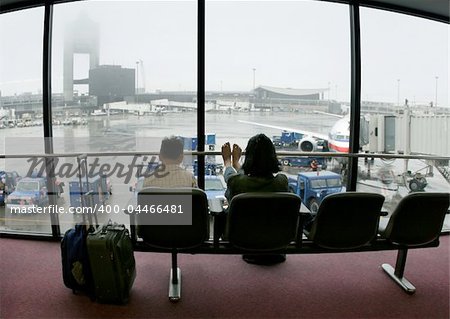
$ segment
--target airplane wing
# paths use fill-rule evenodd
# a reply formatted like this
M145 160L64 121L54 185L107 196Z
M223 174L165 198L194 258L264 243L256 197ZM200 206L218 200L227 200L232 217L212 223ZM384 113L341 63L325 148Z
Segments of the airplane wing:
M9 113L8 111L1 109L0 110L0 120L5 118L8 117Z
M276 129L293 132L299 133L308 136L328 141L329 137L325 134L317 133L304 130L291 128L278 126L253 122L249 121L242 120L238 120L239 122L247 124L265 127Z

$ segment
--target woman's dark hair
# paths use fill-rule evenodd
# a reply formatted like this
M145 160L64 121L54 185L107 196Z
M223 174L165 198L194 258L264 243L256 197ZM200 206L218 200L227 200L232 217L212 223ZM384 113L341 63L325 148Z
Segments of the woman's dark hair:
M280 171L279 164L276 154L274 146L272 142L265 134L259 134L252 137L248 142L245 152L245 159L242 168L245 174L255 177L267 177L272 176L272 174Z

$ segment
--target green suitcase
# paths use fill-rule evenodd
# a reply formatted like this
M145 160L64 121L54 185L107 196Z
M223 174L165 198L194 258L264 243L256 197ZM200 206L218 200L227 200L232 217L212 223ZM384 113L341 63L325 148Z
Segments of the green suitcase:
M128 302L130 291L136 275L134 253L130 237L128 231L124 225L110 222L108 224L98 228L97 230L87 235L87 247L95 289L95 297L97 301L104 303L110 303L123 304Z

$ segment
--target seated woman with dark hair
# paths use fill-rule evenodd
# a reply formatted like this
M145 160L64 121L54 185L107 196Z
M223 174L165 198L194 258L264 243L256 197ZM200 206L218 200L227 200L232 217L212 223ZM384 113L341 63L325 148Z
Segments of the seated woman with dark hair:
M276 154L274 146L271 140L265 134L259 134L252 137L247 144L244 163L241 168L239 161L242 153L242 149L234 143L232 151L228 142L222 146L222 155L225 167L224 178L227 185L225 196L229 202L237 194L249 192L288 192L288 180L286 176L282 174L274 174L280 171L279 163ZM285 255L278 254L274 255L243 255L243 258L246 262L258 264L273 264L286 261Z

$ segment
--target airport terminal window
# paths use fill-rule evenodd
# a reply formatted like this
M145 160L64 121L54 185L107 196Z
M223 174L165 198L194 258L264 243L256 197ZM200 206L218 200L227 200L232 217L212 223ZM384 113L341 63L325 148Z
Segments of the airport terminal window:
M193 147L197 129L196 85L197 81L197 6L195 1L176 2L168 1L125 2L84 1L54 5L52 63L52 87L54 100L52 106L55 153L89 152L94 153L135 152L159 152L162 138L174 135L186 138L186 148L189 140L189 151ZM108 207L124 209L135 196L135 189L139 182L137 174L138 168L150 166L159 161L158 155L150 156L101 156L88 158L89 167L93 166L97 159L98 165L94 173L98 175L101 166L109 169L105 178L90 176L90 187L100 190L101 196L93 198L95 202L105 202ZM78 184L76 176L62 178L65 184L65 191L62 199L65 206L72 205L75 190ZM128 224L128 217L121 214L101 214L104 218ZM60 158L59 165L70 164L76 166L76 158ZM184 163L192 172L194 162L191 157L185 157ZM71 227L70 218L61 220L62 229ZM131 162L134 166L133 173L130 178L127 169ZM119 174L119 166L124 167L123 174Z
M290 1L282 2L206 1L206 108L208 112L206 120L206 131L224 131L216 135L220 145L221 141L230 140L243 145L255 133L263 132L270 137L281 134L282 128L272 128L245 123L244 121L255 122L262 124L317 132L327 136L336 118L312 113L318 111L341 114L348 103L350 92L350 64L348 12L348 6L314 1Z
M0 140L2 153L4 153L4 145L6 137L24 136L28 137L35 136L43 136L42 121L42 41L43 33L42 26L44 9L38 8L0 15L0 36L1 40L0 53Z
M197 110L196 98L197 68L196 64L197 10L196 1L174 2L140 2L128 3L92 1L55 5L53 17L52 70L53 146L56 153L92 152L102 154L106 152L127 151L158 152L164 136L176 135L182 139L185 151L196 150ZM17 71L33 63L29 70L42 70L42 43L43 7L1 15L2 30L9 30L1 40L12 38L10 47L2 46L2 71L1 92L2 113L8 101L19 101L14 109L34 103L37 120L42 118L42 96L28 88L35 79L39 81L33 87L42 89L42 74L27 75L21 84L14 78L5 77L17 73L3 71L14 66ZM136 185L142 184L137 172L144 167L150 167L160 160L156 154L145 156L116 157L89 157L88 162L91 167L96 165L97 170L108 165L111 169L109 176L93 178L88 184L97 193L93 201L102 202L108 197L107 207L115 212L124 208L135 198ZM76 198L78 180L76 171L77 163L75 157L63 156L57 159L58 205L68 212ZM13 143L7 154L44 154L42 138L35 140L44 133L34 128L26 128L15 134L28 144ZM62 232L73 224L79 216L74 214L64 214L60 219ZM182 163L190 172L195 170L196 159L191 156L185 156ZM39 43L39 47L24 50L24 45L16 40L29 38L27 45ZM16 58L18 53L38 55L40 61L27 57ZM40 12L40 20L36 23L29 12ZM22 24L34 32L19 34ZM24 166L17 170L22 174L31 172ZM9 90L15 83L19 90L10 94ZM43 173L32 171L33 178L40 177ZM25 127L26 113L18 126ZM131 162L134 166L131 176L127 168ZM35 231L39 229L26 226L26 230ZM4 139L2 137L2 150L5 155ZM116 167L126 168L119 174ZM2 172L2 178L9 185L10 178L5 179ZM14 130L4 130L6 136ZM11 170L7 176L17 173ZM26 200L18 200L19 206ZM5 160L0 168L5 169ZM4 216L4 205L0 210ZM37 165L38 172L43 165Z
M432 21L420 18L378 10L361 8L361 18L362 92L361 113L366 121L364 141L361 151L394 154L421 154L448 158L450 154L450 112L448 90L448 35L449 29L447 24ZM381 192L386 198L385 209L391 212L395 207L400 199L410 192L419 191L449 191L449 160L433 161L390 159L359 159L360 166L357 191Z
M0 15L0 150L1 154L20 154L43 153L44 149L43 131L42 70L42 52L43 24L44 12L43 8L34 8ZM35 202L44 203L47 196L41 196L39 187L31 189L20 189L21 186L36 185L33 181L18 183L19 179L27 173L28 162L26 158L20 159L9 159L0 159L0 229L12 231L50 233L50 220L41 216L21 214L11 215L7 208L15 207L21 203L27 205Z
M271 138L278 152L285 151L329 151L332 144L328 143L330 133L339 134L335 125L348 111L350 95L350 48L349 11L347 5L314 1L232 1L206 1L206 115L205 126L207 132L215 133L218 148L226 141L238 144L244 149L250 137L262 132ZM339 163L321 157L308 157L306 152L304 157L293 157L279 156L282 172L295 179L298 173L311 170L311 162L316 158L320 170L339 170ZM313 136L306 136L305 131L312 132ZM222 159L217 156L216 161L222 164Z
M184 151L197 150L197 1L169 1L124 2L82 1L54 5L52 37L52 112L54 152L66 154L87 152L110 156L91 156L87 161L98 175L89 184L97 193L94 201L106 203L110 212L125 209L144 185L139 170L153 170L162 139L170 135L182 137ZM350 37L348 5L321 1L210 1L206 2L205 85L205 150L218 150L226 140L245 147L249 138L258 133L264 133L271 138L278 151L329 151L348 152L350 84ZM450 171L448 158L450 154L448 84L448 25L414 17L360 7L362 51L361 152L434 155L445 159L430 161L360 158L357 190L381 193L386 196L385 209L391 212L401 198L411 191L448 191ZM42 39L44 7L38 7L0 15L0 113L0 148L4 154L44 154L42 119ZM307 194L315 175L328 174L333 178L322 186L334 191L345 191L336 181L347 180L346 159L279 155L282 172L297 182L300 196ZM77 178L72 168L77 166L74 156L58 157L57 203L67 211L75 199ZM45 177L30 171L29 161L25 159L0 160L0 177L11 191L17 184L20 176L33 175L29 181L45 185ZM222 200L225 189L221 157L206 156L205 183L208 196ZM0 229L50 233L48 216L24 214L23 218L1 218ZM20 206L31 203L46 207L46 186L40 187L34 196L20 194L9 199ZM60 218L62 232L73 225L79 216L67 214ZM114 156L117 151L154 152L154 156ZM196 157L185 156L182 164L196 175ZM129 219L103 214L104 221L111 217L118 222L127 223ZM125 170L130 163L135 166L131 175ZM5 206L0 206L0 214L5 215ZM117 171L121 166L122 174L118 178Z

